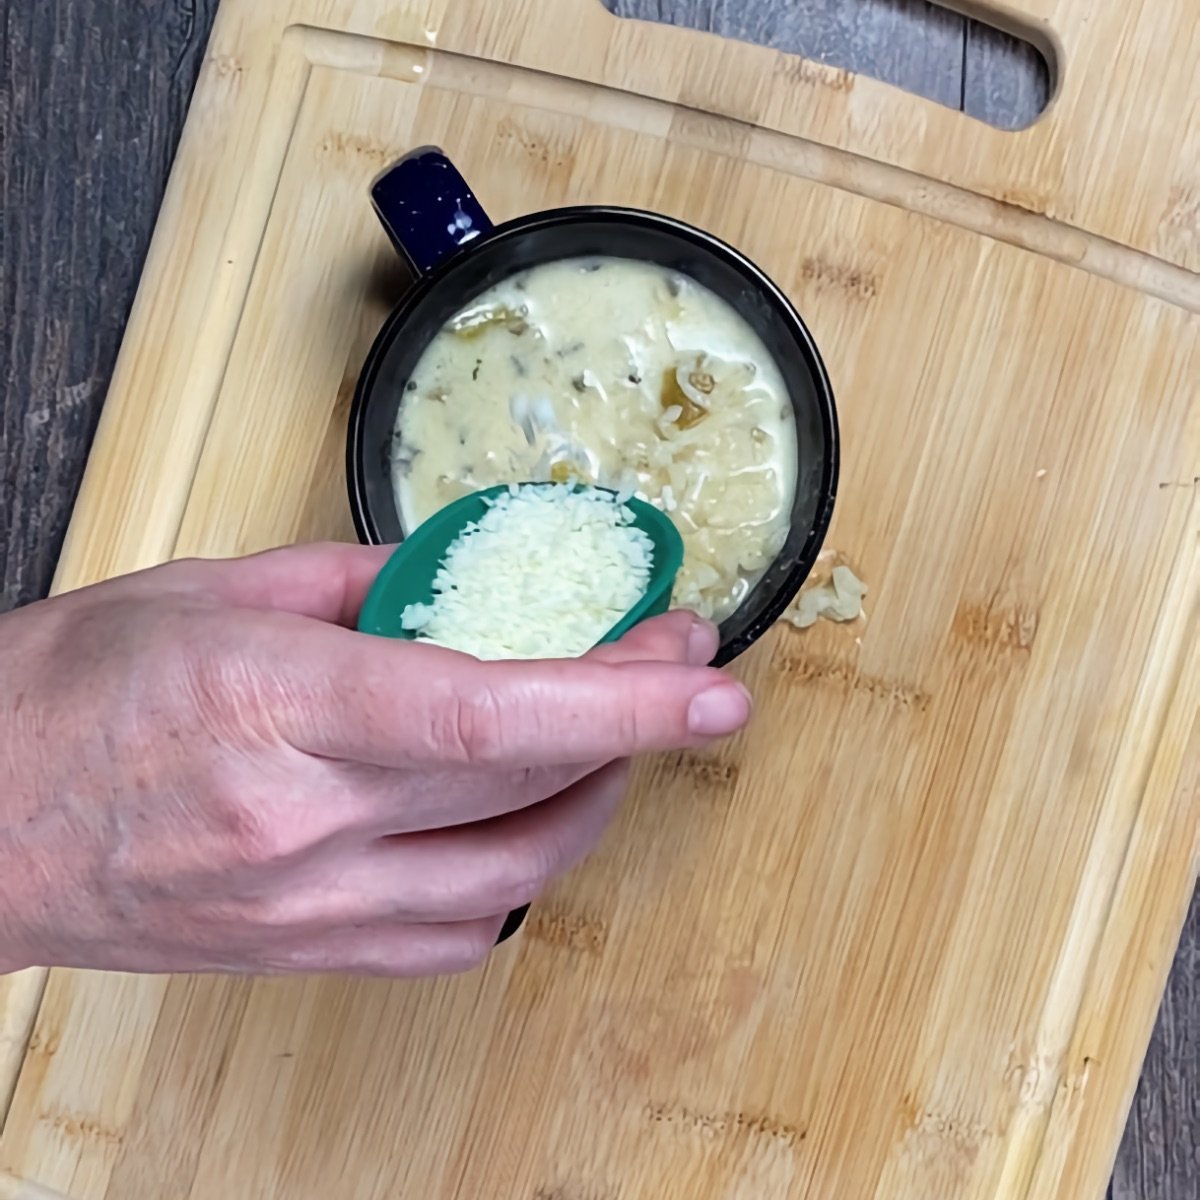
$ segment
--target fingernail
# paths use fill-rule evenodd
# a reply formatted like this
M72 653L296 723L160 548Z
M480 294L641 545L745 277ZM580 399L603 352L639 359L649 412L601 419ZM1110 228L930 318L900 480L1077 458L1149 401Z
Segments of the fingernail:
M716 627L709 622L695 617L690 628L688 642L688 662L692 665L701 666L711 664L719 645L719 635Z
M701 693L692 700L688 714L689 731L699 736L716 737L728 735L741 728L749 718L751 707L751 698L746 689L736 682L730 681Z

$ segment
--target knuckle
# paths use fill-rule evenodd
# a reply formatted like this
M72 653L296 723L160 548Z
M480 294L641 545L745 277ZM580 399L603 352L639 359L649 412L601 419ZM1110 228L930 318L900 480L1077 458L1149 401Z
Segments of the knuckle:
M457 935L449 941L441 966L444 972L450 974L462 974L476 969L487 960L494 946L496 935L491 932L491 922L477 921L459 931Z
M227 797L221 805L224 829L235 861L241 866L269 866L290 858L298 849L294 825L279 819L267 805L260 805L245 797Z
M557 843L547 844L545 838L534 839L532 834L511 840L506 852L494 858L490 885L480 901L488 912L510 911L533 902L547 889L557 872L558 860L564 856Z
M614 711L614 720L617 745L623 749L641 746L644 732L642 718L636 693L631 691L622 696Z
M530 903L539 897L550 883L552 872L548 856L540 852L529 849L516 851L508 856L492 894L489 898L495 908L511 910Z
M469 765L487 765L496 763L504 755L508 722L503 707L491 687L481 685L470 689L454 691L444 705L437 707L430 739L434 753L439 757Z
M217 747L197 786L192 827L209 844L224 849L223 857L236 867L264 867L293 862L326 841L342 826L323 811L324 791L295 767L289 756L261 750L246 752Z
M291 930L304 925L306 916L288 893L269 893L244 902L240 916L243 922L258 930L275 933Z
M255 973L276 974L310 973L330 970L329 954L322 948L311 945L286 945L270 947L259 952L254 967Z
M234 652L219 644L212 644L186 658L184 666L184 685L193 709L203 728L222 741L238 744L248 741L258 742L262 740L261 729L264 706L259 679L245 655Z
M202 636L194 626L176 676L183 697L198 727L219 745L254 750L291 747L292 741L284 731L298 731L302 738L334 717L330 710L331 696L328 675L311 671L303 647L283 639L270 615L243 612L234 619L204 612Z

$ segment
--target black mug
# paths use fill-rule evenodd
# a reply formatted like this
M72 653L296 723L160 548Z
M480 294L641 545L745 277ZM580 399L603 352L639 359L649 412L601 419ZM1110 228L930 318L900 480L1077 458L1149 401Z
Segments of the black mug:
M406 383L426 348L441 328L476 296L521 270L567 258L616 257L655 263L695 280L732 305L761 338L783 375L795 414L798 474L789 534L781 551L736 611L721 623L717 666L730 662L759 638L787 608L814 566L832 516L839 472L839 434L832 388L814 340L790 301L759 267L716 237L669 217L636 209L596 206L552 209L493 226L458 170L440 149L417 149L381 174L372 185L370 199L391 241L414 273L414 283L382 328L364 364L350 414L347 463L350 502L358 536L366 544L394 544L404 539L390 473L396 421ZM504 941L521 926L526 909L510 915L498 941Z

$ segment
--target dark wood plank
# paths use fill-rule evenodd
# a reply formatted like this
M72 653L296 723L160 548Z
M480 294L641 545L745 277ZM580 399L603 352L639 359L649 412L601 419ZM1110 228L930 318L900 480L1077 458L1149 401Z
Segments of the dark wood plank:
M1196 1200L1200 1195L1200 894L1198 890L1175 962L1134 1102L1113 1177L1112 1200Z
M666 22L719 33L723 36L750 41L870 75L957 109L962 105L964 18L938 6L918 0L603 0L611 10L622 16Z
M1047 63L1032 45L974 22L967 22L964 59L963 108L969 114L1004 129L1021 129L1033 123L1045 108L1049 100L1050 76Z
M3 351L0 362L0 610L43 595L49 583L143 261L217 0L56 0L36 3L2 0L0 32L0 203L5 233L0 251L0 311L3 315Z
M0 0L0 322L0 611L45 594L127 316L217 0ZM1023 124L1040 94L1026 52L917 0L604 0L625 15L668 20L767 44L876 76L1001 125ZM1110 1192L1112 1200L1197 1200L1200 1188L1200 900L1192 913L1152 1043Z

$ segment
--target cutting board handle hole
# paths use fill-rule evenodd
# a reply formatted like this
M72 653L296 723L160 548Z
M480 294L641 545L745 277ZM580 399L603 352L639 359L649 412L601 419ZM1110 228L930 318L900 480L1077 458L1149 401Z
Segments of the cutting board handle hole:
M654 0L599 0L617 17L666 23L768 47L837 69L848 83L850 73L864 74L960 111L1003 130L1018 131L1035 123L1052 100L1060 71L1056 40L1047 28L987 9L986 4L961 0L978 18L921 0L863 0L850 7L828 0L788 4L727 4ZM816 71L809 82L820 81Z

